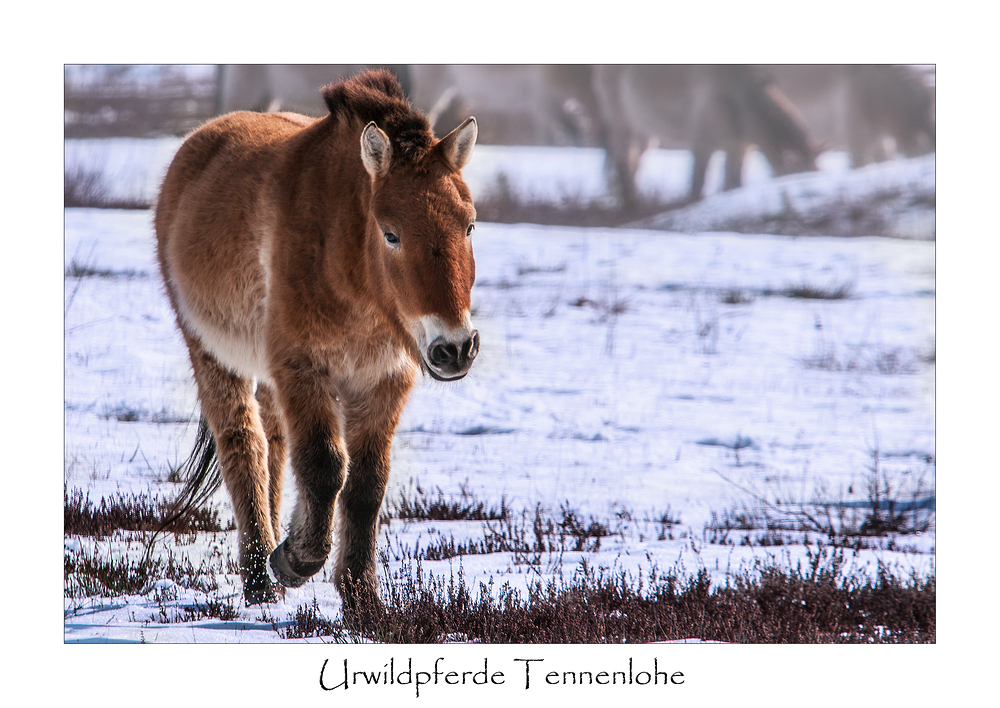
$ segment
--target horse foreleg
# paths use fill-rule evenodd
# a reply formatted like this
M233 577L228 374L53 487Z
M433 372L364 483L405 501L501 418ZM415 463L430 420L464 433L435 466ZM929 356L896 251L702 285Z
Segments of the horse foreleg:
M349 473L339 500L339 539L335 578L349 614L353 613L362 624L369 623L382 612L382 604L378 596L377 563L377 544L379 515L390 471L390 452L392 437L412 382L409 376L401 376L384 381L368 394L352 403L348 413L351 423L348 436L348 447L351 459Z
M343 483L348 458L345 444L341 434L342 408L333 391L329 375L323 366L315 364L305 356L289 358L272 372L290 443L291 460L298 494L288 536L271 554L270 567L276 579L287 587L299 587L323 568L332 547L332 530L335 501Z

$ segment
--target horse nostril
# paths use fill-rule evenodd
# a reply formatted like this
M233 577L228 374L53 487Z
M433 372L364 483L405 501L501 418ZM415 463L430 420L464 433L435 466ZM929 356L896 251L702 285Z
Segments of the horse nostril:
M442 368L450 365L454 365L458 360L458 349L454 344L448 343L437 343L432 346L429 353L429 359L431 363L438 367Z
M479 334L477 330L474 330L471 338L464 343L461 354L463 359L471 362L477 355L479 350L480 342Z

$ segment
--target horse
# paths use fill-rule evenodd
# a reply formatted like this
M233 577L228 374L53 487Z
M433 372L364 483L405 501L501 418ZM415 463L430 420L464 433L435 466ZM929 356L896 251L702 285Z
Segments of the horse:
M935 148L934 92L916 67L889 65L766 65L759 67L800 111L812 135L831 149L847 150L853 168L899 156L910 157L932 152Z
M617 179L620 195L627 208L638 201L635 179L640 157L653 139L663 146L692 150L694 166L690 183L690 199L701 198L708 161L714 151L720 149L726 152L724 190L740 186L743 161L749 146L756 145L768 160L774 173L779 175L816 169L815 161L818 151L796 109L766 76L748 66L644 65L599 65L594 67L593 84L599 107L608 159L608 171Z
M328 111L320 92L320 88L334 80L352 76L368 68L384 68L390 70L399 79L404 92L408 97L412 90L409 67L405 65L368 66L364 65L340 65L225 64L217 66L216 77L215 115L242 110L262 112L290 111L320 117Z
M472 114L490 117L490 133L479 136L482 141L503 144L540 145L592 145L597 142L596 129L597 108L588 65L418 65L410 66L413 83L412 102L428 114L433 126L448 124Z
M207 441L196 468L214 453L233 504L239 536L239 566L246 605L274 602L284 589L301 586L323 568L332 550L336 517L338 539L334 577L348 616L363 618L385 610L377 594L376 555L378 516L390 471L390 444L407 397L421 371L440 381L455 381L467 375L480 349L479 332L472 327L470 301L475 272L472 242L476 208L460 172L471 156L479 128L471 117L438 141L424 115L410 106L396 78L387 70L373 70L321 89L328 113L317 120L296 114L232 113L213 119L184 140L166 173L154 214L157 253L166 291L191 359ZM279 544L283 469L290 457L298 494L286 538Z

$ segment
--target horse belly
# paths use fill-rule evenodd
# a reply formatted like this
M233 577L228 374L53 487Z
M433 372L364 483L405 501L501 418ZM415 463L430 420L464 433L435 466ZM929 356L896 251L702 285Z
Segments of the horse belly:
M264 333L264 306L262 301L256 307L246 302L235 307L225 301L208 304L202 298L195 302L182 291L179 298L180 316L190 333L195 335L203 346L222 364L236 373L249 377L262 378L267 376L266 355Z
M258 253L260 241L253 237L242 239L218 238L212 249L196 248L174 250L170 275L177 302L180 317L189 333L195 335L201 343L220 363L237 373L247 377L262 378L267 376L265 330L267 288L266 275Z
M235 372L249 378L268 379L268 375L262 322L253 321L246 323L226 324L192 317L185 317L189 324L193 325L200 341L220 363Z

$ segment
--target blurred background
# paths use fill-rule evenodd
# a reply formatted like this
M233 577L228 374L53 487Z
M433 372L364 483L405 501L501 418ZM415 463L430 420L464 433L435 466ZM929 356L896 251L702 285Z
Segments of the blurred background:
M931 154L935 148L935 71L933 66L848 65L390 65L413 104L427 114L440 137L472 114L478 119L480 146L503 146L506 150L482 151L472 165L471 182L483 220L619 226L684 207L712 195L788 175L838 172ZM87 206L86 190L98 193L76 155L94 148L88 141L112 138L179 138L213 116L234 110L291 111L317 116L326 113L319 87L363 70L364 65L88 65L65 67L65 137L75 145L67 148L67 205ZM128 200L150 201L149 189L140 185ZM526 189L515 188L534 178L538 184Z

